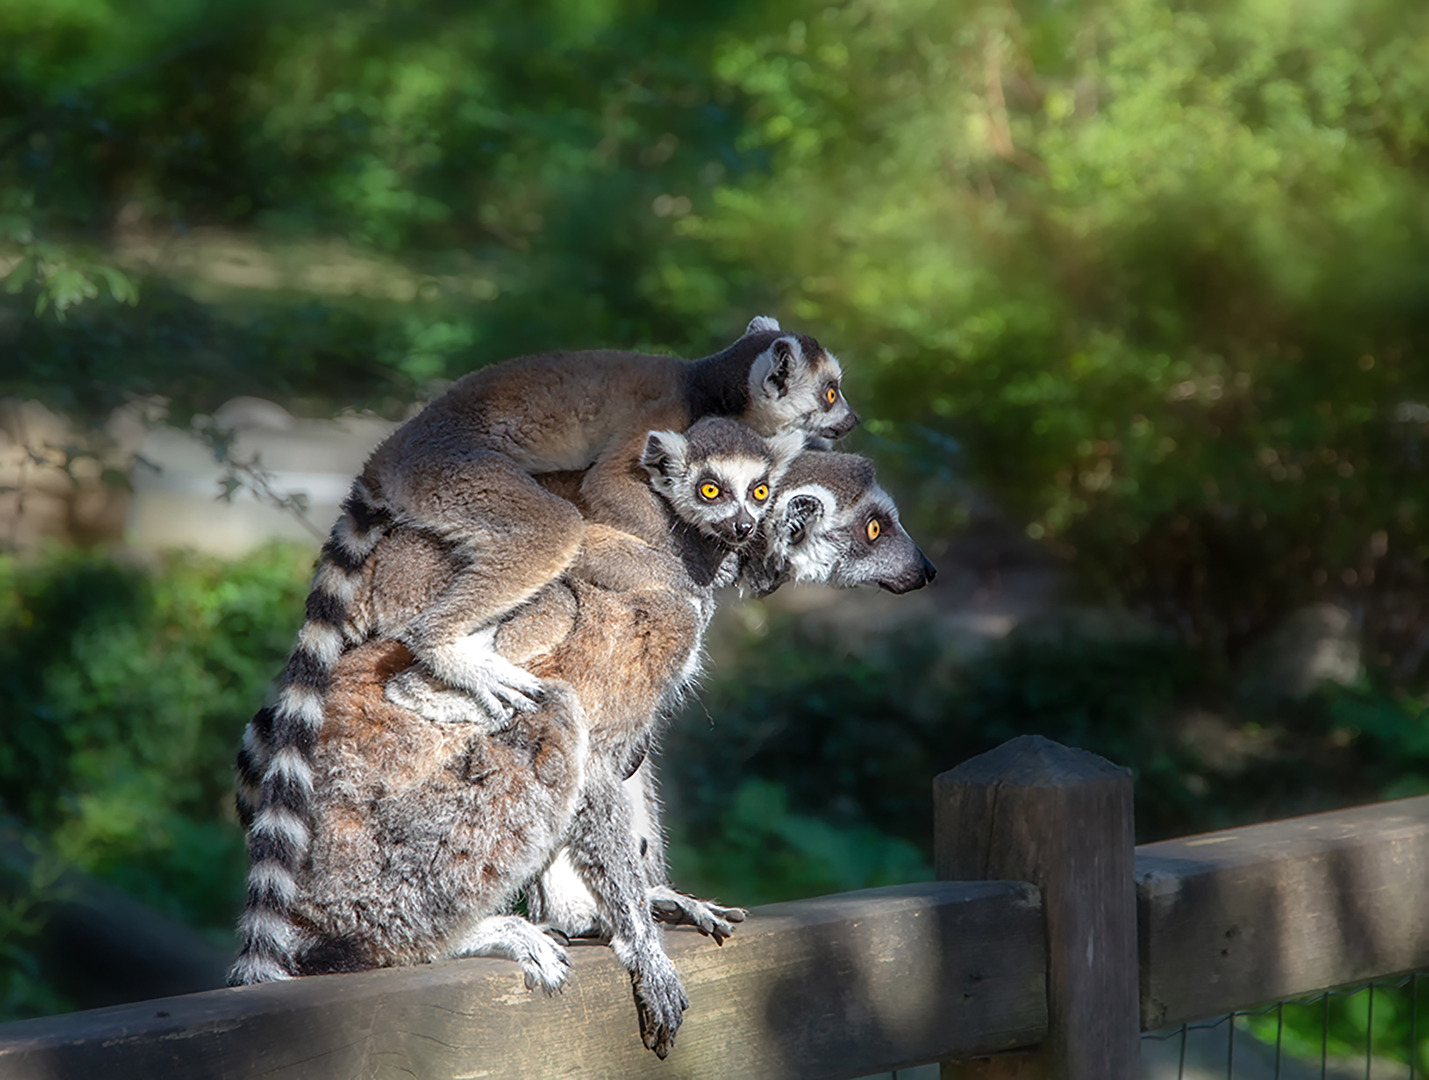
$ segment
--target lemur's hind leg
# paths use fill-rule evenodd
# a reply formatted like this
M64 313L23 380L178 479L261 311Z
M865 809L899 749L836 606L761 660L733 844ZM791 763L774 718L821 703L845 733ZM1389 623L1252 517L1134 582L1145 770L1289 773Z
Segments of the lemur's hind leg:
M689 1003L674 966L663 949L661 933L650 914L638 850L631 827L630 806L612 764L597 754L587 762L586 790L572 826L569 847L572 865L594 896L612 931L610 946L630 974L643 1044L663 1060L669 1054Z
M669 883L654 764L648 755L623 783L623 790L632 807L633 832L639 853L646 898L656 922L674 926L691 926L720 944L734 933L734 923L743 922L747 914L744 909L724 906L714 901L702 900L675 890Z
M451 575L439 592L394 637L410 647L427 675L472 697L472 720L484 721L489 728L504 728L514 712L534 710L542 694L542 681L496 654L493 638L497 621L560 575L577 556L585 523L574 505L546 491L507 457L490 451L475 451L456 461L436 460L399 478L397 491L386 483L383 495L402 508L396 523L432 534L447 546ZM422 714L431 686L418 670L389 682L389 698ZM454 719L448 698L434 719Z
M665 846L652 760L647 757L622 784L622 792L628 802L633 844L652 917L661 924L693 927L720 945L748 915L745 909L727 906L679 892L670 885L665 859ZM569 849L563 847L537 880L528 887L527 905L534 921L555 927L572 937L610 938L612 931L594 896L575 870Z
M588 469L580 486L580 496L590 517L611 527L651 542L665 535L669 528L669 520L660 500L650 487L650 475L640 464L641 453L645 448L648 432L644 429L620 447L606 453Z

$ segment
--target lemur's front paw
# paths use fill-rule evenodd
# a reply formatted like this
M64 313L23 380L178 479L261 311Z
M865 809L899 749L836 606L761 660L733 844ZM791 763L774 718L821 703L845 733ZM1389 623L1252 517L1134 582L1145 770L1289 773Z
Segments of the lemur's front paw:
M681 893L668 886L656 886L646 890L653 917L659 922L676 926L693 926L701 933L714 939L721 946L724 939L732 935L735 929L734 924L746 920L746 909L724 906L712 901L705 901Z
M639 970L631 972L632 985L641 1035L643 1044L662 1060L667 1057L673 1045L685 1011L690 1005L672 963L662 953Z
M396 675L388 681L384 691L387 699L394 704L414 712L433 722L453 724L469 724L479 728L488 734L495 734L508 727L512 715L509 710L501 709L494 713L485 704L466 692L451 687L416 667Z
M515 961L522 970L527 989L540 988L549 995L562 991L570 975L570 965L564 946L520 916L488 916L470 927L465 937L453 946L451 956L503 957Z
M564 946L544 933L537 938L531 940L526 948L519 952L516 959L524 974L526 989L540 988L548 995L553 995L563 990L570 974L571 965Z

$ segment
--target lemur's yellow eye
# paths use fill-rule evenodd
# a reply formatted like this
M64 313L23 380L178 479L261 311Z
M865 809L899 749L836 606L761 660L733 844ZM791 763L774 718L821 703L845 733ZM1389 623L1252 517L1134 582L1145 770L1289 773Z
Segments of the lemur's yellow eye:
M756 502L764 502L769 497L769 489L767 485L763 484L758 484L752 490L751 495Z
M721 489L714 483L710 482L706 482L699 486L699 492L702 497L707 500L714 500L720 495Z
M830 385L825 392L825 397L826 401L829 405L833 405L836 401L838 396L837 388L833 385Z
M881 526L877 518L872 518L867 522L866 529L866 533L867 537L870 542L876 541L881 533Z

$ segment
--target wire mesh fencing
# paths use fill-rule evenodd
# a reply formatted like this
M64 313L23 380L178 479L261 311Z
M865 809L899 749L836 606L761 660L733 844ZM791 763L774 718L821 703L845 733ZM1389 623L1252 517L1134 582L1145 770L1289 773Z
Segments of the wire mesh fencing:
M1344 987L1251 1010L1244 1010L1143 1034L1143 1073L1147 1080L1291 1080L1429 1080L1429 973L1417 972Z

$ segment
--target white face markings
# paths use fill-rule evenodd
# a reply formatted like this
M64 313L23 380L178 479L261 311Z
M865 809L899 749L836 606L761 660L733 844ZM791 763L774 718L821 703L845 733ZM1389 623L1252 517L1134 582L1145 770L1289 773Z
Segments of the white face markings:
M763 515L769 499L769 476L771 464L767 459L741 458L714 459L696 467L696 493L712 515L710 520L723 520L734 515L742 507L757 520ZM705 490L711 485L719 489L719 495L712 499L705 498ZM763 500L755 498L756 489L762 487L764 494Z
M790 461L794 445L778 439L771 443L756 436L747 426L729 419L709 417L698 422L684 435L664 431L650 432L640 463L650 473L652 486L666 499L677 517L730 549L739 549L752 538L775 497L774 482Z
M771 462L768 458L732 455L727 457L714 456L689 463L685 485L678 495L671 497L671 502L680 517L706 534L726 544L738 544L751 537L770 504L773 492L770 484ZM742 532L736 528L742 522Z
M773 559L786 563L795 582L853 585L874 580L881 567L883 551L900 545L879 544L886 536L889 540L901 532L895 503L876 483L855 492L852 502L842 502L832 489L815 481L806 481L779 491L769 552ZM798 513L796 501L817 499L822 511ZM878 527L870 537L869 521L878 521Z

